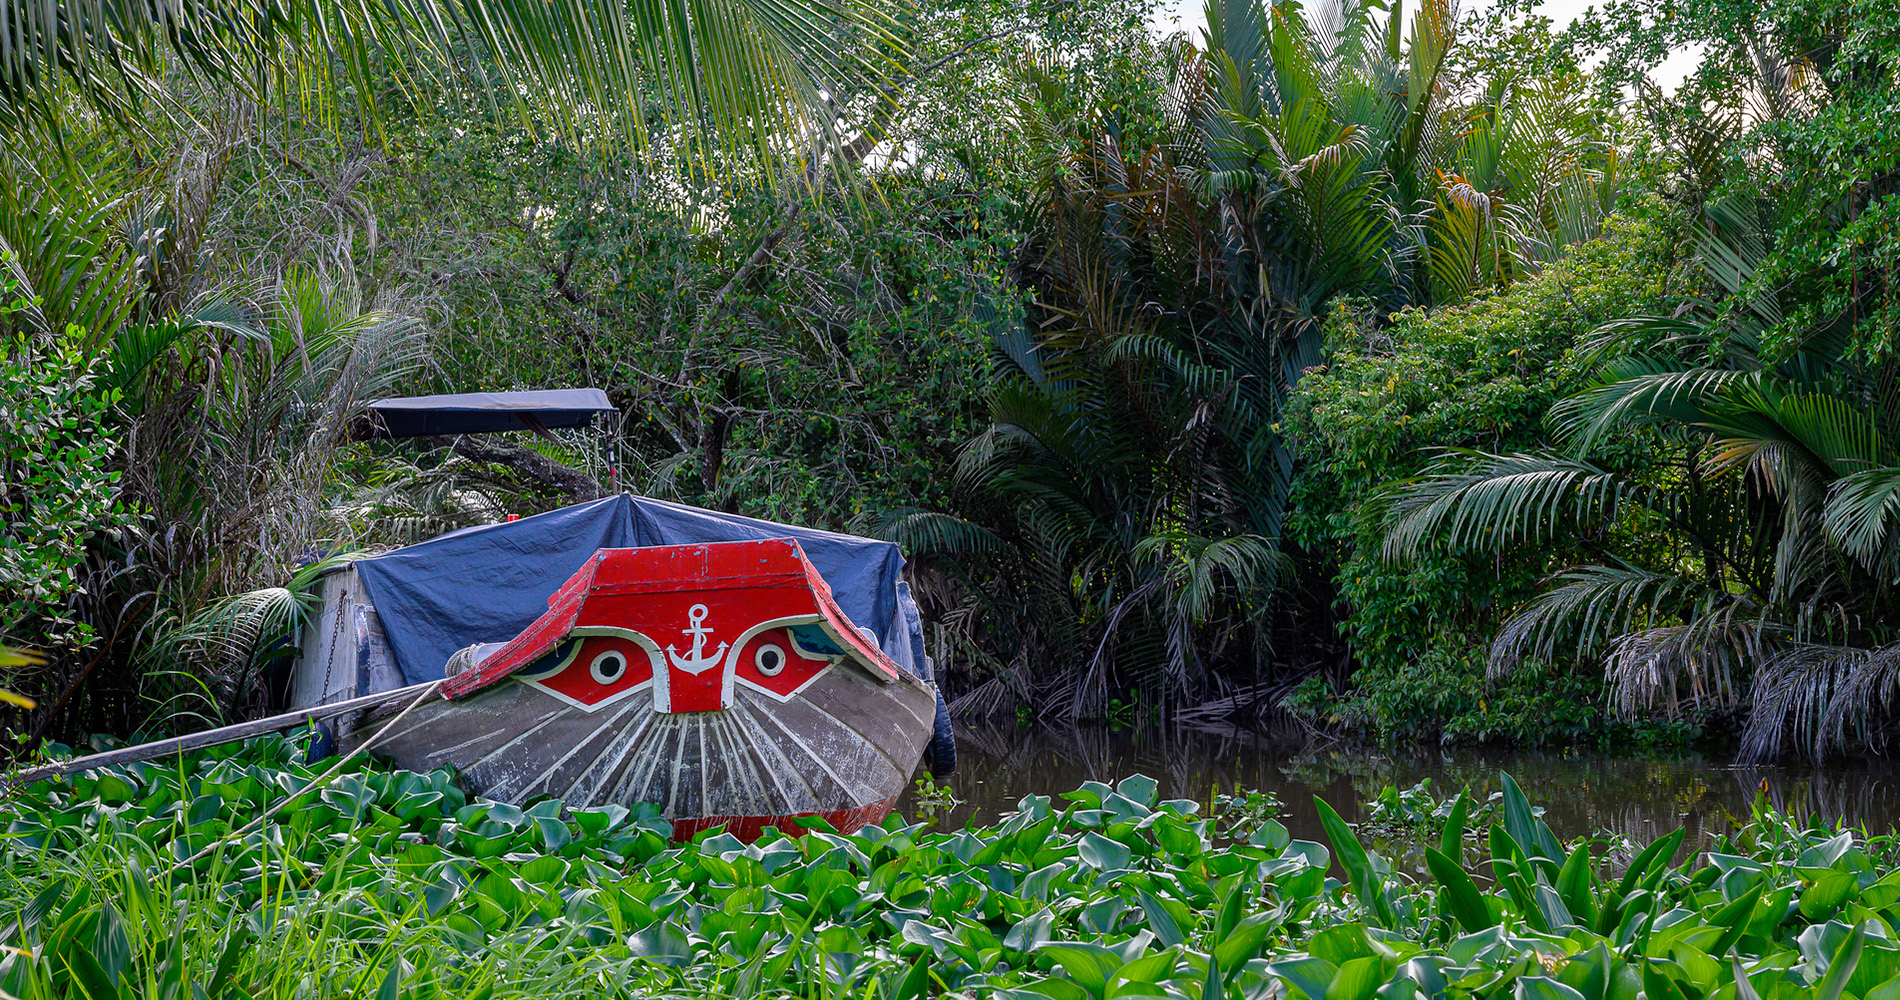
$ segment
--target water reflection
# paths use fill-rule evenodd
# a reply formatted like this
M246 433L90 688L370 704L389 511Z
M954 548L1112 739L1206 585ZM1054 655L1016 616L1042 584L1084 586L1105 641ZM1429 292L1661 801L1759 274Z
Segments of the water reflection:
M1821 816L1885 832L1900 819L1900 765L1888 758L1835 760L1823 767L1741 767L1723 759L1696 754L1647 758L1615 757L1587 751L1502 751L1417 749L1393 753L1336 744L1314 746L1248 730L959 727L959 770L949 783L962 803L941 815L942 829L993 822L1027 793L1058 794L1089 780L1110 781L1139 772L1158 779L1164 798L1195 799L1206 813L1215 796L1242 788L1272 791L1287 805L1282 819L1297 838L1320 839L1312 796L1321 795L1350 821L1362 819L1361 803L1389 785L1405 788L1428 776L1441 796L1467 786L1482 797L1497 789L1499 771L1510 772L1560 837L1606 833L1646 842L1682 824L1695 844L1745 818L1759 789L1784 813ZM908 796L898 809L916 816L915 804Z

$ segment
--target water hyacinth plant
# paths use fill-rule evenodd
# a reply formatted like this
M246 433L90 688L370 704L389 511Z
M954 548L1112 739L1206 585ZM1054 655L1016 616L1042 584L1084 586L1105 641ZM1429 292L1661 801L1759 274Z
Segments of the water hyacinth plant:
M771 831L750 846L720 832L675 845L652 808L569 810L550 800L522 809L467 797L446 772L424 775L354 763L318 788L294 741L275 738L158 765L132 764L39 783L0 800L8 878L0 886L0 990L17 998L224 997L795 996L810 1000L912 1000L937 995L1004 1000L1447 1000L1468 997L1538 1000L1900 1000L1900 874L1887 857L1890 840L1791 821L1768 810L1678 865L1684 836L1672 832L1615 866L1588 841L1563 845L1508 777L1489 832L1467 849L1468 802L1455 798L1425 855L1429 879L1398 874L1327 805L1318 803L1326 843L1294 839L1278 821L1261 819L1243 841L1217 837L1192 800L1161 801L1152 778L1088 784L1059 798L1030 795L998 825L935 834L897 818L846 836L815 821L797 837ZM250 821L288 797L291 804L248 833Z

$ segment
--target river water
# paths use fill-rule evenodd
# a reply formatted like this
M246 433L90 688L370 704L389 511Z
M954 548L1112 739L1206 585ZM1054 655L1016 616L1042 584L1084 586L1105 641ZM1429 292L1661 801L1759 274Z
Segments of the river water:
M1389 784L1404 789L1427 777L1441 799L1467 786L1481 799L1499 787L1498 773L1510 772L1561 838L1612 833L1643 843L1683 825L1696 844L1749 817L1751 802L1762 792L1784 814L1824 816L1885 833L1900 820L1900 762L1887 758L1833 758L1824 766L1743 767L1720 757L1689 753L1642 757L1614 756L1582 750L1488 752L1483 750L1422 748L1383 751L1340 744L1291 744L1245 730L1062 728L1001 726L958 729L959 770L948 782L960 804L935 814L940 830L993 822L1028 793L1056 795L1089 780L1112 782L1138 772L1158 780L1163 798L1195 799L1206 815L1215 796L1241 789L1269 790L1285 804L1279 818L1297 838L1322 840L1312 797L1321 796L1350 822L1363 819L1362 803ZM905 816L920 816L914 790L897 807Z

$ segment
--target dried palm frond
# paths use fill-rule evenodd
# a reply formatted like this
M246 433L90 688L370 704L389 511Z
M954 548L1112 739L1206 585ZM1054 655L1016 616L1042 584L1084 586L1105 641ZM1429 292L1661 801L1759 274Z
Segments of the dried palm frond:
M1653 629L1694 616L1712 596L1705 583L1674 573L1659 573L1632 566L1582 566L1557 575L1558 584L1540 594L1501 628L1490 649L1490 669L1494 674L1507 672L1526 660L1553 662L1574 658L1587 659L1603 652L1621 635Z
M1830 746L1839 746L1874 723L1874 713L1893 704L1896 693L1900 693L1900 642L1871 649L1795 642L1764 663L1756 675L1753 712L1741 739L1744 759L1767 760L1782 756L1792 747L1819 760Z

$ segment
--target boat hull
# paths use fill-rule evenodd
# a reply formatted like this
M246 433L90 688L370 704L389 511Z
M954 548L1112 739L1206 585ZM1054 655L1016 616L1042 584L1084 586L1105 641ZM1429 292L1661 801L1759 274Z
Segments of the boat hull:
M846 833L884 819L914 772L932 735L936 690L913 677L884 683L852 670L831 668L787 701L740 686L725 710L669 713L654 710L654 690L647 687L594 712L556 697L527 680L512 677L455 702L431 695L376 740L373 750L414 771L453 767L473 793L517 805L547 796L576 808L647 802L658 806L680 840L719 825L748 842L770 825L795 833L794 817L818 816ZM347 750L383 730L400 704L360 719L343 738Z

